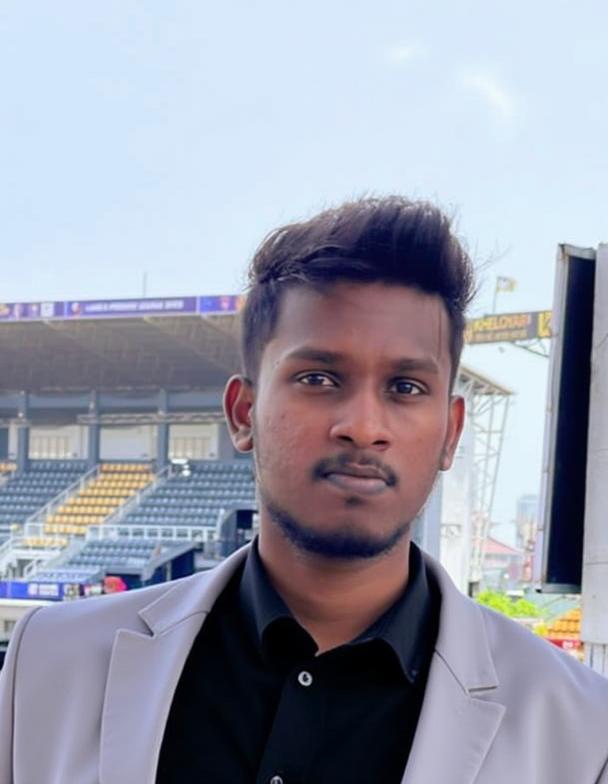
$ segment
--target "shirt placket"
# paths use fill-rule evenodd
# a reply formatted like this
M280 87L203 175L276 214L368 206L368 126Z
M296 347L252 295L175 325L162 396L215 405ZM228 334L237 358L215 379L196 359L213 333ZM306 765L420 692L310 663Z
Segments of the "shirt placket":
M326 697L319 661L311 658L302 661L292 668L284 682L273 724L264 751L255 784L307 784L314 781L314 763L323 729Z

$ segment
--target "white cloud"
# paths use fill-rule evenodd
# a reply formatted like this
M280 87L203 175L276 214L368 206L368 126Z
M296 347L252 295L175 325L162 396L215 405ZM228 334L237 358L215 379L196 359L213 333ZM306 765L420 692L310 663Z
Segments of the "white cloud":
M490 109L495 117L504 123L511 123L515 118L517 109L515 96L505 86L500 84L497 78L489 72L484 70L471 70L462 73L461 78L462 85L478 95Z
M385 53L386 59L391 63L398 66L425 56L427 52L426 48L420 44L402 44L393 46L388 48Z

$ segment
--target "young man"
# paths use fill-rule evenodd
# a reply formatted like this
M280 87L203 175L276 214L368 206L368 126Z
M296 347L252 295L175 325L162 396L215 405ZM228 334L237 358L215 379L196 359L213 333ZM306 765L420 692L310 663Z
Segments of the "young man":
M471 265L444 216L430 205L394 197L355 202L272 233L255 256L243 322L244 375L230 379L225 394L226 416L236 449L254 453L259 492L260 536L209 573L146 590L34 612L16 629L2 676L0 784L167 784L175 782L297 784L589 784L608 783L608 682L523 629L462 597L439 566L410 543L411 524L424 505L439 471L449 469L463 424L464 404L452 390L462 345L464 310L472 291Z

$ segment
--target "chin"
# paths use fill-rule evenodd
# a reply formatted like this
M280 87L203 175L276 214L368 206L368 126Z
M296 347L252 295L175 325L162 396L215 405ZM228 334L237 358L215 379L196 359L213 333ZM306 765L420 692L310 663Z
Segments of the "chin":
M336 560L353 560L377 558L387 555L408 535L411 527L411 521L402 522L392 526L391 530L383 535L375 531L367 531L352 521L345 521L331 531L297 518L286 510L266 501L265 505L271 520L285 538L300 551Z

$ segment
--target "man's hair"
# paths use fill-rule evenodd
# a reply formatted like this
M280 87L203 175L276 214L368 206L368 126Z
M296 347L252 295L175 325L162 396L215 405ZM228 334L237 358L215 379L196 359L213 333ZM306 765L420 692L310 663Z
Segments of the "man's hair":
M242 321L242 357L244 373L253 383L257 378L262 352L274 333L279 316L281 300L286 290L297 285L324 291L339 282L399 284L441 297L450 321L451 380L454 379L462 350L466 308L474 293L474 272L470 258L452 229L451 221L439 208L425 201L413 201L396 195L380 198L364 198L329 209L306 221L289 224L275 230L266 237L254 255L249 270L249 285Z

